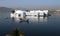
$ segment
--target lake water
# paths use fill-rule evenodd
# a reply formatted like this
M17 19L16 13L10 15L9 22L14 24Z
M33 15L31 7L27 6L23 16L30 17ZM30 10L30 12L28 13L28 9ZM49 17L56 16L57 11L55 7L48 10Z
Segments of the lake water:
M60 36L60 14L55 14L48 17L42 18L44 17L40 17L39 19L35 17L33 18L29 18L29 23L25 22L21 22L21 23L15 19L16 20L12 20L10 17L10 12L8 13L9 12L2 13L4 12L0 12L0 36L4 36L8 33L12 33L13 29L15 28L19 28L24 34L24 36ZM7 16L8 18L9 19L6 18Z

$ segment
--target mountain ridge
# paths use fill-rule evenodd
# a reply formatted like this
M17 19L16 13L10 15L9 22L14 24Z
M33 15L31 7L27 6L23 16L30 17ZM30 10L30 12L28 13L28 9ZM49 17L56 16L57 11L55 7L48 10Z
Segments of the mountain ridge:
M14 9L6 7L0 7L0 12L11 12L13 9L14 11Z

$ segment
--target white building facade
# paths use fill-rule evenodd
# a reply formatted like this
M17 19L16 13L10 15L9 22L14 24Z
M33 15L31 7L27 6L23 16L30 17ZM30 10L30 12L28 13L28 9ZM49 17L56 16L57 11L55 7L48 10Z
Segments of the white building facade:
M36 17L40 16L44 16L44 13L47 17L48 15L48 10L42 10L44 11L40 10L32 10L28 12L26 11L19 10L15 10L15 12L13 13L11 13L11 17L22 18L24 18L26 16L38 16Z

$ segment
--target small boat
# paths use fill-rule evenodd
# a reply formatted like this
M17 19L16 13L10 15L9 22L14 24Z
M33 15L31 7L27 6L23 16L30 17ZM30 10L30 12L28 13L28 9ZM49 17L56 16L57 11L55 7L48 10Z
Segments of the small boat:
M26 18L22 19L24 18L19 18L20 22L29 22L29 19L24 19Z

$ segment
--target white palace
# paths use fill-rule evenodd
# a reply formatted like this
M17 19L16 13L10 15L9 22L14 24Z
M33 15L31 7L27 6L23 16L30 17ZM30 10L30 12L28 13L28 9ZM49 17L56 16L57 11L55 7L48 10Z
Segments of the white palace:
M48 16L48 10L37 10L25 11L19 10L15 10L11 12L13 13L10 14L11 17L22 18L26 17L27 16L31 16L42 17Z

